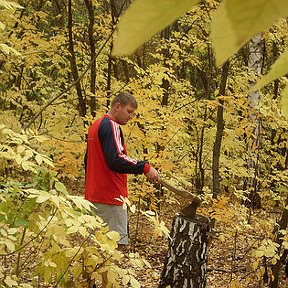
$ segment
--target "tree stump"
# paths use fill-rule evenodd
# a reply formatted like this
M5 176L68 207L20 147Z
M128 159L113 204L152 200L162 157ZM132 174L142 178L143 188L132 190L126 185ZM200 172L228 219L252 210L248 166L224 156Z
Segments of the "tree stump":
M170 285L171 288L202 288L206 286L206 274L207 266L208 246L209 234L211 227L209 218L197 214L194 220L182 215L176 216L173 221L169 244L168 253L164 265L160 280L159 288L164 288Z

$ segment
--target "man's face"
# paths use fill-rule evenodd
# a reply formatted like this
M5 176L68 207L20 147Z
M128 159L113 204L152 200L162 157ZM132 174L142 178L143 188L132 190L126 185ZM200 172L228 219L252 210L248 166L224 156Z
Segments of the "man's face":
M117 103L115 108L116 113L115 114L115 119L118 124L123 125L127 124L128 121L132 119L134 115L135 109L131 104L127 104L126 106L121 106L121 104L119 103Z

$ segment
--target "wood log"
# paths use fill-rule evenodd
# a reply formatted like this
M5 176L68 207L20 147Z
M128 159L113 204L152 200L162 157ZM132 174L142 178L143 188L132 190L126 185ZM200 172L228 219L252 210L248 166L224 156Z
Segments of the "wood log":
M181 215L176 216L173 221L169 244L168 252L160 279L159 288L165 288L170 286L172 288L204 288L206 284L207 258L208 254L208 244L211 227L209 218L197 214L195 219Z

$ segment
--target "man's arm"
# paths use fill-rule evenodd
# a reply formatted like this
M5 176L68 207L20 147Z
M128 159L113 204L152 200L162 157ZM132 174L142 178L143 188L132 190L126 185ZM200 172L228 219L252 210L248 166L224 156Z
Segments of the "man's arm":
M119 125L113 121L105 117L100 126L98 134L105 157L105 158L110 169L118 173L127 174L140 174L144 173L145 174L149 173L150 169L150 165L145 161L139 161L135 159L130 158L125 154L123 145L122 144L121 133Z

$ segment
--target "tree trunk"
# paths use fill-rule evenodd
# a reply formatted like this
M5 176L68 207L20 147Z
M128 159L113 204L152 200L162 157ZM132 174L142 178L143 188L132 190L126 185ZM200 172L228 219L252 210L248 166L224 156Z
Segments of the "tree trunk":
M166 106L168 105L169 95L170 83L168 80L168 79L163 78L162 81L161 87L163 90L163 94L161 104L162 106ZM170 59L171 57L170 53L169 48L166 43L165 48L162 49L162 55L163 55L165 60L164 61L163 66L168 69L169 69L169 65L168 65L166 60ZM161 37L165 39L165 41L170 38L171 34L171 27L166 27L161 33Z
M195 182L196 190L198 193L202 193L203 191L205 175L205 170L203 166L203 158L204 140L204 136L206 125L204 124L201 129L199 137L199 141L197 149L197 158L196 165ZM213 73L213 66L214 68L213 61L213 54L212 49L210 44L209 43L207 47L208 55L208 65L206 73L203 71L199 70L198 72L200 72L203 85L205 92L205 99L210 100L211 98L212 85ZM208 109L206 105L205 110L203 117L204 122L208 121L207 120L208 114Z
M273 82L274 87L273 88L274 92L273 95L273 99L277 99L277 98L279 94L279 90L280 86L279 88L280 81L281 80L277 79ZM275 42L273 42L273 51L272 49L273 57L273 61L274 59L273 64L276 61L279 56L279 52L277 46Z
M198 194L202 193L204 185L205 171L205 170L203 167L203 153L204 141L205 125L203 125L200 131L197 146L197 152L195 170L195 187ZM204 118L205 119L204 122L207 118L207 107L205 107Z
M159 288L164 288L170 285L171 288L202 288L206 286L206 278L208 246L210 227L210 222L209 218L203 216L197 215L195 220L180 215L175 217L172 226L171 237L168 252L160 280Z
M213 179L213 198L216 198L220 193L220 181L219 168L220 152L222 139L224 128L223 112L224 112L223 104L224 104L222 99L217 99L219 100L219 104L217 110L217 127L214 145L213 150L212 169ZM219 91L220 96L225 94L227 78L228 78L229 65L229 61L228 61L223 65L222 70L221 81Z
M276 234L275 239L276 237L275 242L280 245L278 249L280 255L280 249L282 245L284 236L282 231L286 230L288 226L288 208L287 210L288 204L288 193L286 197L286 202L283 209L281 218L277 224L277 231L273 232ZM280 259L283 257L279 257L276 264L272 266L271 271L272 269L272 274L273 276L269 285L270 288L277 288L278 286L280 270L283 264L283 260L286 260L284 259Z
M113 65L112 60L112 54L113 44L112 42L109 46L110 51L109 53L107 65L107 79L106 96L107 100L106 101L106 105L107 109L109 108L111 100L111 93L112 75L112 69ZM115 77L116 79L118 78L116 77Z
M96 90L96 59L95 54L96 56L96 45L94 35L94 22L95 22L93 5L92 0L84 0L86 7L88 11L89 19L88 32L90 48L91 55L90 56L92 62L93 58L95 60L91 63L90 76L90 93L91 91L90 100L90 110L92 117L96 117L96 94L95 96Z
M247 141L247 149L248 153L247 166L248 170L253 171L254 175L253 177L248 177L246 180L246 187L243 188L249 192L250 206L250 217L253 208L260 208L261 204L260 197L258 193L259 187L258 179L259 169L258 164L259 160L260 140L260 121L257 115L257 110L259 105L260 99L260 91L255 91L248 94L249 110L249 122L250 126L249 128L251 131L250 135L252 135ZM254 36L249 43L249 59L248 63L250 69L254 71L255 75L261 75L262 65L262 60L263 56L262 49L261 34L257 34L259 35Z
M74 81L77 81L79 77L78 69L77 66L73 40L72 23L72 1L70 0L68 2L68 29L69 43L70 61L72 74ZM85 100L83 97L80 81L79 81L75 83L78 99L78 106L79 114L83 117L85 117L86 113L86 107Z

